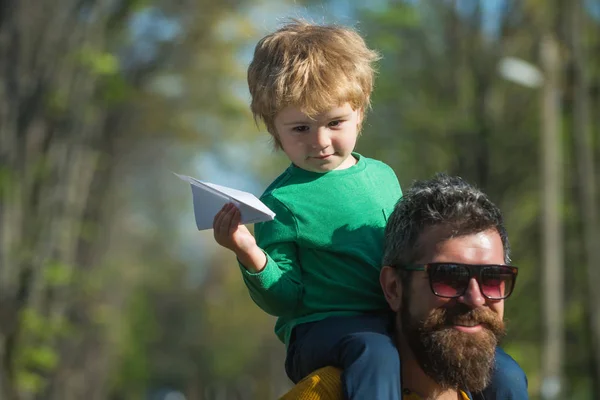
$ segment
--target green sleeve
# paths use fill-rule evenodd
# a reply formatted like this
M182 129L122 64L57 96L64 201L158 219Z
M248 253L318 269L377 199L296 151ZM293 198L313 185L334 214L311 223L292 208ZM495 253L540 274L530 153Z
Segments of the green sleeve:
M271 196L267 196L261 199L276 215L274 220L255 224L255 235L258 245L265 253L267 257L267 263L264 269L257 273L251 273L240 265L244 281L249 290L251 297L258 306L266 312L275 316L282 316L292 313L300 303L303 291L301 277L301 272L297 252L297 228L295 218L286 206Z

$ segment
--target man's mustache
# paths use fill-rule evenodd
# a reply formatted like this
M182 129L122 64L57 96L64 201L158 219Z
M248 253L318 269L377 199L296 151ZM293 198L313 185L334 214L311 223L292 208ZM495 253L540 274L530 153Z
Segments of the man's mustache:
M441 308L434 311L432 315L424 322L423 329L428 331L440 329L457 325L468 326L482 325L489 329L495 330L502 322L497 314L487 309L481 308L471 308L463 304L459 304L448 307Z

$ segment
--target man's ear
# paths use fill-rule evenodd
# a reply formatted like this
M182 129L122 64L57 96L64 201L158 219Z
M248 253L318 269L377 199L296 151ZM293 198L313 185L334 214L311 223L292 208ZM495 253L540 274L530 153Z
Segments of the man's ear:
M380 284L387 302L392 310L392 311L397 312L400 310L402 299L402 285L399 277L397 272L394 267L387 266L383 266L380 272Z

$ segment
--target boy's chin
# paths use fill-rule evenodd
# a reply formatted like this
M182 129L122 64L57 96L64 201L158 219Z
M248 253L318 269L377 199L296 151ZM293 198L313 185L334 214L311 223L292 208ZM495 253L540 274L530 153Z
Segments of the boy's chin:
M307 168L302 168L304 169L311 172L318 173L327 173L332 171L336 169L334 168L318 168L311 167Z
M340 162L332 163L334 162L325 162L321 163L317 162L308 162L299 167L311 172L320 173L326 173L338 169L342 163Z
M325 173L337 170L341 170L349 168L355 164L356 164L356 160L351 154L345 158L337 154L334 154L324 159L312 158L306 158L300 163L293 163L298 167L304 170L317 173Z

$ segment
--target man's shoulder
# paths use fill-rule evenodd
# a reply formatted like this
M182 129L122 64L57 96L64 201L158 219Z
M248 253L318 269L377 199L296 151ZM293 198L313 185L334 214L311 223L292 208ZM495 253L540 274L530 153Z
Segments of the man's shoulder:
M469 392L466 392L462 390L460 390L460 392L462 400L476 400L480 399L480 397L476 397L472 396Z
M328 400L342 400L343 396L341 380L341 370L334 367L328 366L317 370L300 381L289 391L280 398L280 400L309 400L313 399Z
M341 380L341 376L342 370L331 366L327 366L315 371L297 383L295 386L282 396L279 400L310 400L314 399L327 400L342 400L343 396L343 392ZM422 400L419 396L411 392L403 393L403 400ZM460 391L463 400L471 400L471 396L466 392Z

